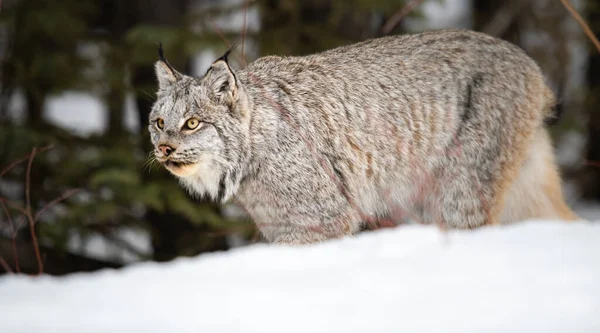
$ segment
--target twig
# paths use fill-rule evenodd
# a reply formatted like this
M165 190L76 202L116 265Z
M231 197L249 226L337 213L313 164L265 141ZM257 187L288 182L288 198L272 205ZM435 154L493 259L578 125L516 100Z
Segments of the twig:
M81 189L71 189L67 191L60 196L56 198L46 205L35 214L34 221L36 222L38 221L42 213L53 206L62 201L81 191Z
M244 61L244 66L246 66L245 52L244 51L245 45L245 41L247 26L247 13L250 0L245 0L244 3L244 9L243 26L241 40L242 38L241 47L241 57Z
M0 177L2 177L15 166L18 164L28 160L30 157L31 153L13 162L0 171ZM37 150L37 154L48 150L53 148L53 145L48 145Z
M11 239L14 264L17 272L19 273L20 269L17 250L16 249L16 236L18 229L18 228L15 230L11 215L4 202L0 200L0 205L1 205L9 223L11 230Z
M6 203L7 204L14 209L17 210L24 215L27 215L26 210L26 209L13 202L6 199L7 198L0 197L0 202Z
M37 262L39 270L38 274L42 275L43 271L43 264L40 253L38 241L35 231L35 220L34 220L31 208L31 198L30 194L31 180L31 171L33 160L37 152L37 148L34 147L29 157L26 173L26 189L25 187L26 195L26 216L28 220L32 241Z
M586 160L588 161L584 161L584 164L585 166L600 167L600 161L592 161Z
M51 149L53 145L49 145L41 148L34 147L28 155L13 162L4 168L0 173L0 178L18 164L24 161L28 160L25 177L25 208L0 196L0 204L5 213L11 228L12 238L12 248L15 265L17 272L21 272L18 262L18 256L16 248L16 235L20 226L15 227L7 205L23 214L26 221L29 226L31 236L35 255L39 270L38 274L42 274L44 270L43 262L39 247L39 242L35 230L35 223L43 213L56 204L77 193L81 189L72 189L64 193L47 204L34 215L31 203L31 177L33 160L38 153Z
M221 28L212 21L210 21L211 24L218 35L226 44L228 48L232 49L234 44L233 44L226 38L221 29ZM245 65L245 60L239 57L241 56L237 55L237 58L240 63Z
M0 266L2 266L7 272L12 274L13 272L9 265L7 263L3 258L4 257L0 256Z
M527 3L526 1L509 1L499 10L497 12L493 18L482 31L487 34L494 36L502 36L511 25L515 18L516 14L520 12Z
M30 194L31 176L31 172L32 164L37 152L37 148L35 146L32 150L31 154L29 156L26 173L26 182L25 186L26 186L25 190L26 202L26 208L25 208L27 212L31 212L31 198Z
M560 0L564 6L570 13L582 28L587 36L592 42L598 51L600 53L600 42L586 22L579 14L575 9L569 0Z
M228 39L226 38L221 29L218 25L211 20L210 22L213 27L213 28L217 33L220 38L225 42L228 48L231 48L232 45Z
M414 0L391 16L381 29L382 34L389 34L400 22L406 16L416 7L421 4L425 0Z

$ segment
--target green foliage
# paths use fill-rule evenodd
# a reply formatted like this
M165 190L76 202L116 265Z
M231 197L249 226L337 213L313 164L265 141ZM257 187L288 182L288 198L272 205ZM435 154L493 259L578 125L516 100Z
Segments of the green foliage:
M9 29L11 45L2 61L2 89L17 88L42 102L50 94L76 89L102 96L111 116L107 133L82 137L50 125L37 128L22 126L12 122L0 123L0 168L29 153L32 148L54 144L53 149L37 155L31 171L32 208L38 211L70 189L79 187L79 193L58 203L44 215L38 224L40 242L64 249L71 235L78 234L84 236L96 232L108 234L123 226L143 227L151 232L156 260L164 260L180 255L192 255L198 252L224 248L223 236L235 230L249 237L254 230L249 223L228 220L221 213L220 206L191 197L165 169L147 160L150 149L147 137L146 124L142 123L142 132L138 134L112 128L121 124L125 94L135 92L139 119L145 120L157 86L151 67L157 59L156 52L157 43L162 42L170 62L183 71L191 56L203 49L212 48L223 50L229 42L240 41L240 32L219 30L215 23L217 17L232 10L241 10L244 2L223 7L213 6L196 13L181 12L175 19L164 23L160 17L147 16L154 2L80 0L20 0L3 9L0 23ZM257 34L247 33L247 37L257 41L261 54L302 54L326 49L379 34L377 26L373 26L373 16L378 17L383 21L406 4L401 0L302 1L280 0L276 1L259 1L254 4L261 12L261 32ZM1 179L24 187L25 167L23 163ZM24 206L26 202L23 191L13 191L0 185L0 196ZM95 46L100 53L93 56L81 51L83 46ZM123 5L124 11L113 11L116 5ZM18 217L19 212L13 209L11 213ZM28 104L22 112L29 114Z
M12 72L15 85L39 95L61 91L81 84L83 80L79 73L90 61L80 54L77 49L80 42L85 39L89 29L87 21L94 16L95 8L92 0L66 0L62 1L54 0L41 1L31 0L22 0L12 7L6 7L0 17L2 23L12 31L11 41L12 45L12 56L3 66Z
M262 17L261 25L262 29L258 37L261 48L262 54L285 54L294 55L311 53L381 35L381 26L376 21L383 22L405 6L409 2L402 0L387 0L311 1L279 0L281 1L260 1L259 5ZM418 15L419 9L409 12L409 16ZM401 28L394 30L398 32Z

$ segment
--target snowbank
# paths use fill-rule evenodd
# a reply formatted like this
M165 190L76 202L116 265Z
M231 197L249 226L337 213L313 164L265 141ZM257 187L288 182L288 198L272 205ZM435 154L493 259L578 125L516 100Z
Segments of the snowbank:
M73 275L65 278L43 277L39 278L5 277L0 279L0 331L9 333L86 332L200 333L209 332L345 332L545 332L600 332L600 224L533 221L508 227L488 227L473 231L453 231L445 233L434 227L410 226L364 234L359 237L299 248L291 248L260 245L163 264L149 263L136 265L125 270Z

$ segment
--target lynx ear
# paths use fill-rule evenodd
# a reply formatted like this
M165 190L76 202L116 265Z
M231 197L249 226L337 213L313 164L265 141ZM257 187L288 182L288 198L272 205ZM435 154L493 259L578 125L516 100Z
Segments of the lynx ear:
M232 107L237 100L238 88L237 81L234 73L228 63L227 58L232 49L230 49L220 58L213 63L207 72L204 78L215 97L229 106Z
M162 45L160 42L159 45L158 52L159 56L159 60L155 64L155 70L158 81L159 86L159 90L164 90L168 88L178 81L181 76L181 74L174 69L168 62L164 56Z

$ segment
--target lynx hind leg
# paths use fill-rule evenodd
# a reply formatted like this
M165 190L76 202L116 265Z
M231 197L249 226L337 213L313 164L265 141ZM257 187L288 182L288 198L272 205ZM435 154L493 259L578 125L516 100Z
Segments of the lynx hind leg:
M550 138L546 130L542 128L537 132L533 141L529 147L526 159L521 168L517 177L506 194L505 203L501 216L501 223L508 223L537 218L569 220L581 220L568 206L563 197L560 175L554 160L554 156Z
M428 223L434 223L446 227L464 229L473 228L487 224L495 223L496 219L492 214L493 204L497 196L495 188L489 178L476 171L478 166L468 163L454 162L457 164L449 163L443 168L438 169L435 173L435 182L425 201L423 212L423 222Z
M498 87L503 87L502 82L493 82L500 79L491 76L479 78L477 84L469 87L468 97L455 138L446 150L441 166L435 170L433 190L425 205L424 216L426 222L439 223L451 228L473 228L488 224L498 224L500 220L505 194L517 176L521 165L525 159L527 149L533 138L534 131L542 125L544 113L540 111L547 103L545 94L539 94L539 98L533 98L537 85L514 82L514 87L506 87L502 93L498 94ZM524 85L530 92L522 91Z

